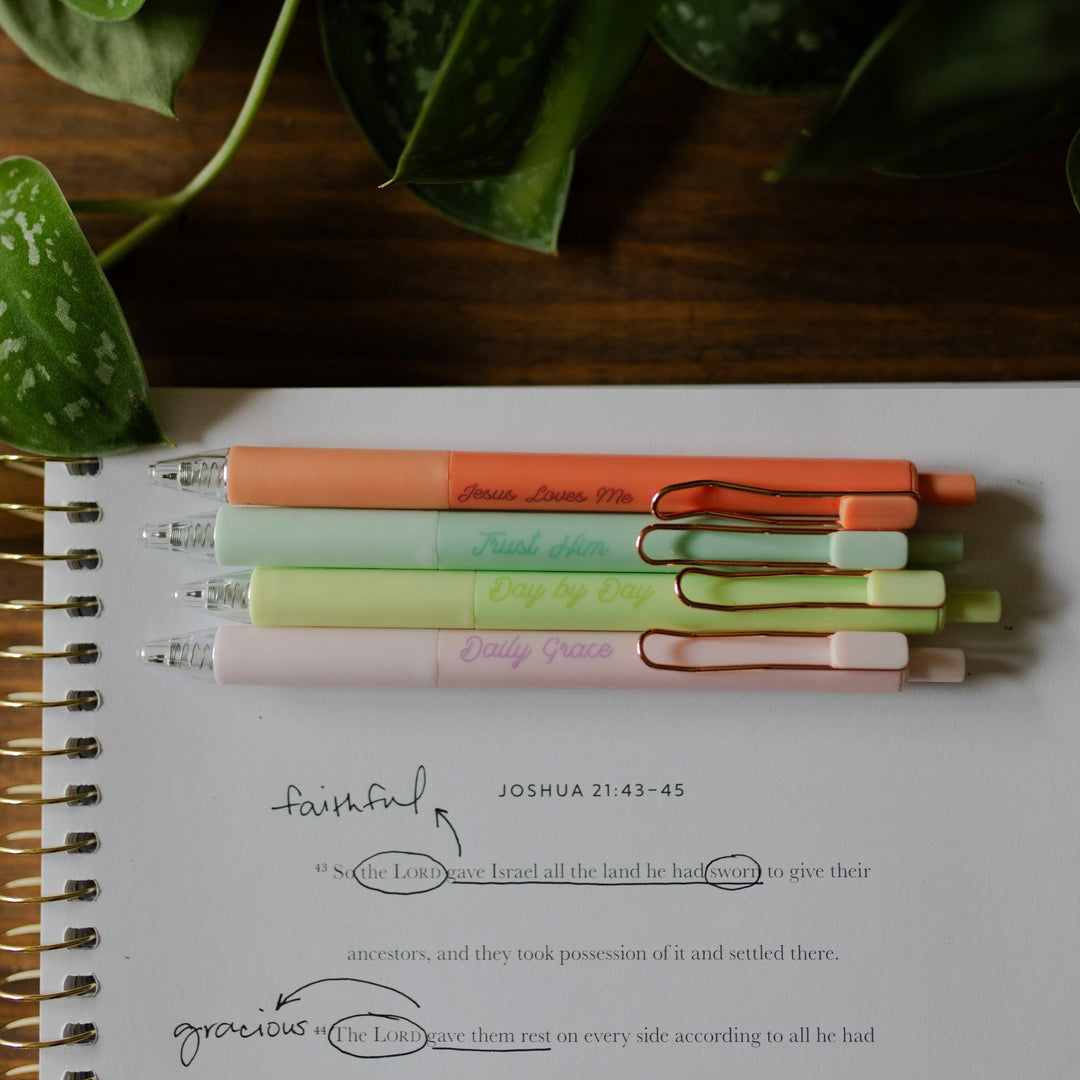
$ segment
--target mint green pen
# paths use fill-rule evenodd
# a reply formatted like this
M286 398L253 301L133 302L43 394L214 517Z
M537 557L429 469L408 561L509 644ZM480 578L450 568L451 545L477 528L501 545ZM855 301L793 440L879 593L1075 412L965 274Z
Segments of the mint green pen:
M759 530L707 521L663 525L647 514L324 509L226 506L217 511L143 528L145 545L212 558L221 566L266 566L603 572L663 572L682 564L753 565L787 564L854 569L898 569L907 566L931 567L960 561L964 549L959 533L856 531Z
M777 574L765 577L717 577L695 574L681 583L689 604L676 594L676 575L435 570L375 570L304 568L258 568L183 586L174 594L177 602L256 625L466 629L618 630L639 631L650 629L729 631L832 632L840 630L886 630L917 634L937 633L947 622L996 622L1000 617L1000 599L996 591L949 593L937 571L876 570L850 575ZM725 611L690 605L724 605Z

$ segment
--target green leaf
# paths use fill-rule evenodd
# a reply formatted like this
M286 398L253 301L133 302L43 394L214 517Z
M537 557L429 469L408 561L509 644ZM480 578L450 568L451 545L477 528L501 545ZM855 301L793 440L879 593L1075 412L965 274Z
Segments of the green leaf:
M329 66L348 109L389 170L400 155L469 0L443 0L420 7L412 0L322 0L320 11L324 48ZM461 184L419 185L411 189L417 196L458 224L503 241L546 253L554 252L572 171L572 156L506 177Z
M636 66L648 42L648 31L658 0L536 0L514 5L502 0L470 0L392 177L392 182L425 183L461 182L506 175L565 157L599 122Z
M834 109L776 172L776 176L824 176L865 168L905 175L947 175L996 167L1033 149L1080 113L1080 4L1055 0L963 0L915 0L868 50Z
M863 51L904 5L906 0L745 0L670 0L662 5L653 28L654 37L679 64L715 86L740 92L791 94L841 88Z
M1080 131L1071 141L1067 156L1066 169L1067 178L1074 202L1078 210L1080 210Z
M129 102L172 117L175 89L194 61L212 21L218 0L156 0L122 22L104 22L91 19L61 0L0 0L0 26L34 63L58 79L93 94L113 100Z
M143 5L146 0L63 0L71 7L94 19L105 21L122 21L133 17Z
M14 157L0 161L0 438L24 449L49 454L114 453L165 441L151 409L146 380L135 346L115 296L54 179L44 166L30 158Z

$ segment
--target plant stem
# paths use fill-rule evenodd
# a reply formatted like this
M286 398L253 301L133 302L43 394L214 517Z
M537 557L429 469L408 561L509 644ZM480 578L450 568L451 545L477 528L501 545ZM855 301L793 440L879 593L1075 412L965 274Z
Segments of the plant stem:
M234 157L247 134L263 101L301 0L284 0L275 25L246 98L228 135L216 153L206 164L182 189L160 199L138 200L89 200L73 203L73 209L89 212L144 212L150 214L147 218L101 252L97 257L102 269L108 269L173 218L214 181Z

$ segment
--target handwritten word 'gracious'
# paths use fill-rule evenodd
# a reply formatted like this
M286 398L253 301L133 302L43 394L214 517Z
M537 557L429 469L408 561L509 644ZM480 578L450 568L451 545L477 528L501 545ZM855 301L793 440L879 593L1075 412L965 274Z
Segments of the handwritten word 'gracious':
M185 1022L175 1026L172 1037L180 1040L179 1045L180 1062L183 1067L189 1067L195 1060L204 1040L223 1040L233 1036L242 1039L270 1039L292 1036L305 1036L309 1020L300 1020L293 1022L264 1021L256 1024L239 1023L232 1021L221 1021L197 1025Z

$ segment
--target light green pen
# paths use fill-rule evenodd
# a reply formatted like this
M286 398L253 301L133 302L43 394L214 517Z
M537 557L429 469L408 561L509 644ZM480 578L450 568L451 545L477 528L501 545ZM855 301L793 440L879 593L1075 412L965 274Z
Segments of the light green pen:
M222 576L180 587L175 600L219 615L263 626L312 626L521 630L640 631L651 629L724 631L831 632L841 630L883 630L917 634L937 633L948 622L997 622L1000 617L1000 596L991 590L947 593L942 575L935 571L875 570L855 575L777 574L773 576L720 578L696 573L682 582L689 604L676 595L676 575L428 570L375 570L303 568L257 568L253 571ZM690 604L722 604L730 610L711 610Z
M845 569L898 569L906 566L933 567L960 561L964 552L961 534L953 532L758 530L711 520L660 524L648 514L322 509L226 506L217 511L143 528L145 545L212 558L221 566L270 566L602 572L662 572L683 564L812 566Z

